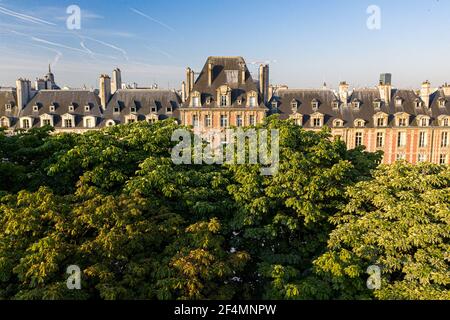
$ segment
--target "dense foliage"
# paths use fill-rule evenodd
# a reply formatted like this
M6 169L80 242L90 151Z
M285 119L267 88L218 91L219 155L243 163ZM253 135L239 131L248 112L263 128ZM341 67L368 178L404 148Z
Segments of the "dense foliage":
M405 164L377 168L381 155L365 152L362 148L348 150L343 142L331 139L329 131L308 132L290 122L269 118L260 128L280 129L280 167L276 176L262 176L259 165L176 165L171 161L172 132L179 127L170 120L151 125L143 123L111 127L82 134L52 134L48 127L12 136L0 135L0 299L341 299L345 298L390 299L422 299L449 298L449 227L450 177L448 168L429 165L413 166ZM82 270L82 290L68 290L66 267L77 264ZM382 284L379 290L368 290L366 268L371 265L382 266Z

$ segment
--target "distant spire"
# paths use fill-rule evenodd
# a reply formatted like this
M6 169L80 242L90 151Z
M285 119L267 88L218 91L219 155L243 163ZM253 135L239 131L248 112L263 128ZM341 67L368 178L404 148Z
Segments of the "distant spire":
M51 64L49 64L48 67L49 73L51 73Z

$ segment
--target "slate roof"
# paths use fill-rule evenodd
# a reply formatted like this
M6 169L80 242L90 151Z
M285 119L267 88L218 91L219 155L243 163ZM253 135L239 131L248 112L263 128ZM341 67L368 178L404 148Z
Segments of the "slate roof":
M84 124L82 120L84 116L94 116L98 118L97 126L100 122L102 117L102 111L100 105L100 99L94 92L85 90L41 90L35 95L22 111L20 115L22 117L28 116L34 118L33 126L35 127L40 126L39 120L39 116L46 114L54 115L54 128L61 128L62 126L61 116L68 113L75 116L75 128L82 128ZM85 111L85 106L90 105L90 111ZM37 112L33 110L34 105L39 107ZM55 106L55 110L51 111L49 107L53 105ZM72 105L74 106L74 110L70 111L68 107Z
M431 125L438 125L437 120L440 115L450 115L450 101L447 102L445 107L439 107L439 99L450 100L450 97L445 97L443 90L439 89L430 96L430 106L428 109L422 102L422 106L416 107L416 100L421 101L420 95L413 90L401 90L393 89L390 104L382 103L378 88L372 89L355 89L349 92L349 98L347 103L340 101L336 92L328 89L309 90L295 89L287 89L279 90L269 103L269 107L275 100L278 105L278 113L281 119L287 119L294 113L292 109L291 102L296 101L298 105L297 113L303 115L303 126L307 128L312 127L311 119L310 115L314 114L316 111L324 115L324 124L332 128L334 119L340 119L344 121L344 127L353 127L355 119L364 119L366 127L374 127L374 115L381 111L389 115L389 126L394 126L394 115L398 113L403 112L410 114L410 123L412 126L417 125L417 117L420 115L428 115L431 119ZM319 106L317 110L313 110L312 103L314 99L319 102ZM403 102L401 107L395 105L396 98L401 98ZM339 102L339 108L333 108L333 102ZM354 100L359 102L359 108L356 108L353 104ZM380 101L380 107L376 109L375 102Z
M246 94L251 91L258 93L258 103L260 107L264 108L259 90L258 84L252 77L247 67L245 60L241 57L208 57L208 58L194 84L192 91L200 92L201 96L201 105L204 106L208 97L211 101L207 108L219 107L217 100L217 89L225 84L231 88L231 103L230 107L235 108L241 108L245 107L246 99L247 98ZM212 82L210 87L208 83L208 66L211 62L213 66L212 73ZM245 70L245 82L242 84L241 74L242 66ZM238 99L242 101L242 106L237 103ZM184 107L188 107L188 103L187 101Z
M18 118L19 114L19 108L17 107L16 90L11 88L12 89L0 89L0 118L5 116L9 118L12 126L15 124ZM7 111L6 106L7 105L11 105L11 111Z
M170 90L148 89L120 89L114 94L107 105L104 115L104 120L102 124L103 126L107 120L113 120L118 124L125 123L125 116L132 114L132 107L137 108L135 113L138 117L138 120L145 120L146 116L153 114L157 114L160 121L171 117L178 118L180 115L179 110L181 102L180 96L175 92ZM115 107L119 107L119 112L115 112ZM171 108L172 112L167 111Z

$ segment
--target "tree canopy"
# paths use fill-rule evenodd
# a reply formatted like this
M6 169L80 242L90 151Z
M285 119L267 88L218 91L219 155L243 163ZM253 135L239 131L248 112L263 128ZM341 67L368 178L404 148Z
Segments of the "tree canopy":
M363 148L348 150L343 142L332 139L329 130L314 132L304 130L292 122L270 117L256 129L278 129L280 133L280 161L278 173L273 176L261 176L260 165L251 164L175 165L171 158L172 132L180 127L170 119L153 124L141 123L110 127L82 134L53 134L48 127L11 136L0 135L0 299L331 299L354 298L377 299L425 299L448 298L449 273L449 172L447 167L424 165L415 167L405 164L378 167L382 154L365 152ZM366 268L378 264L382 270L381 290L368 291ZM82 272L81 290L68 290L66 268L71 265L78 265Z

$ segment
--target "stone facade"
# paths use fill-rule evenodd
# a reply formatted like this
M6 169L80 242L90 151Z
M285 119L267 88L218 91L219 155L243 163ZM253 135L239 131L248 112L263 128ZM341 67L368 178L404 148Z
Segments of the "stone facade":
M229 127L251 126L262 122L267 115L278 114L281 119L291 119L298 125L308 130L320 130L325 126L330 128L335 139L342 139L350 149L364 144L368 151L384 151L383 162L389 164L401 159L414 163L425 161L450 165L450 86L446 84L434 90L428 80L417 90L396 89L392 86L390 74L382 74L376 87L365 89L350 89L349 83L341 82L336 91L325 87L318 89L290 89L286 86L269 84L269 65L260 65L257 77L253 77L242 57L209 57L198 75L189 67L186 71L186 80L182 83L180 91L152 89L148 88L121 89L121 73L119 69L114 69L112 80L107 74L100 77L98 91L80 90L60 90L51 71L41 80L37 78L34 89L28 79L18 79L16 88L0 88L0 126L5 127L12 135L15 131L48 125L54 126L56 132L83 132L109 126L137 121L147 121L151 123L173 117L180 124L194 127L201 134L222 131Z

